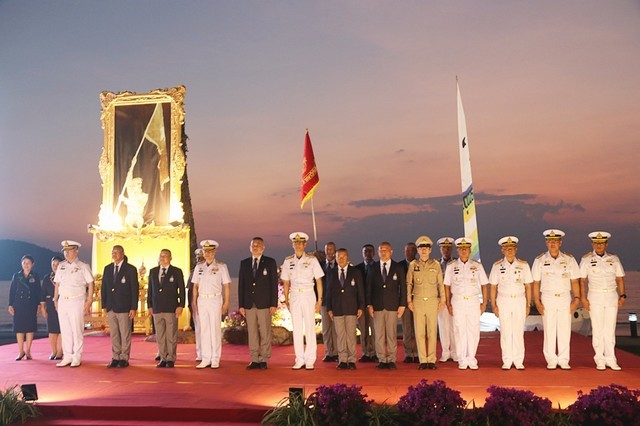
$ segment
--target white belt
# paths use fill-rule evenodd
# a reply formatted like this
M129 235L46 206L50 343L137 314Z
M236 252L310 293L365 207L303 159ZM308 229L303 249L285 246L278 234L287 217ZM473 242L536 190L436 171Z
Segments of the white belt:
M84 297L86 295L84 294L78 294L80 295L68 296L60 296L61 299L69 300L71 299L75 299L80 297Z
M542 292L542 295L549 296L561 297L567 295L569 295L569 292L554 293L548 292Z
M525 295L525 293L506 294L502 293L498 293L498 298L502 297L505 298L516 298L521 297Z
M309 291L313 291L313 287L308 287L310 288L301 288L291 289L290 291L294 292L298 292L300 293Z
M219 293L209 294L199 294L198 297L207 298L213 298L221 296L222 294L220 291Z
M468 300L479 299L478 295L469 296L457 295L453 295L453 297L458 298L460 298L464 300Z
M615 292L617 291L617 287L613 287L615 288L589 288L589 292L606 293Z

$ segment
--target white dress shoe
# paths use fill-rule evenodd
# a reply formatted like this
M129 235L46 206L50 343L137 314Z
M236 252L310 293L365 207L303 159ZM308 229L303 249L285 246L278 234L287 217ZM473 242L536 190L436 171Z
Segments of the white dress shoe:
M613 363L608 364L608 367L615 371L620 371L621 369L621 367L615 362Z
M557 367L557 365L555 364L549 363L546 368L549 370L555 370Z
M80 366L81 365L81 361L72 361L70 365L70 367L75 368Z
M306 370L314 370L314 365L312 364L307 364L305 367Z
M504 363L501 368L503 369L501 370L510 370L511 368L511 364Z
M600 371L602 371L606 370L606 365L603 363L596 363L596 369Z
M571 366L567 363L560 363L559 365L562 370L571 370Z
M64 358L61 362L57 363L56 362L56 367L65 367L71 365L72 361L70 360L64 360Z
M205 362L206 361L203 361L194 368L198 369L202 369L206 368L210 366L210 364Z
M292 367L293 370L298 370L302 369L305 365L304 363L295 363Z
M516 364L515 367L517 370L524 370L525 368L526 367L522 364Z

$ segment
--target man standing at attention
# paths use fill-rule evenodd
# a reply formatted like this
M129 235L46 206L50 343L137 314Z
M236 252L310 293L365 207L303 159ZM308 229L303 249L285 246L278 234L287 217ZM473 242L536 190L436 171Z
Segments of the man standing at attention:
M443 283L443 276L439 262L430 258L433 241L427 236L422 236L417 239L416 243L419 255L418 259L412 261L409 266L406 279L408 307L414 314L416 338L420 364L418 368L422 370L427 369L436 369L436 349L438 312L444 308L446 298ZM428 340L428 351L426 348Z
M112 247L112 256L113 262L105 266L103 273L101 292L102 307L107 316L112 346L112 360L107 368L113 368L117 367L124 368L129 366L130 353L131 347L132 321L136 314L138 303L139 284L138 279L138 271L134 266L129 264L125 258L124 249L120 244Z
M248 340L251 362L245 369L251 370L258 369L267 369L267 362L271 355L271 345L272 335L271 320L277 309L278 297L278 278L277 265L275 259L263 255L265 248L264 240L260 237L254 237L250 243L250 251L252 256L241 261L239 272L238 288L239 312L246 318L248 334Z
M498 243L502 248L503 258L494 263L490 273L489 281L491 285L490 295L494 313L500 320L500 339L503 365L502 370L509 370L513 364L519 371L525 368L523 363L525 354L524 337L524 325L529 312L532 292L531 285L533 281L530 268L526 261L516 258L518 238L514 236L507 236L500 239Z
M316 358L317 347L315 329L315 313L319 313L322 301L322 279L324 275L321 265L315 256L304 252L309 236L304 232L295 232L289 235L295 253L285 259L282 266L281 277L284 283L284 292L285 302L291 313L292 319L294 347L295 353L295 362L292 369L297 371L303 368L313 371ZM317 301L314 291L314 278L317 284L318 299ZM306 336L306 349L304 345L304 336Z
M162 368L173 368L176 360L177 350L178 319L182 313L186 301L184 275L181 269L171 265L172 256L170 249L162 249L159 256L159 266L151 269L149 274L147 302L149 314L153 316L156 329L156 335L159 353L161 360L155 367Z
M60 367L80 367L83 349L84 314L90 315L93 298L94 279L90 267L78 259L78 250L81 245L74 241L66 240L61 242L66 260L60 263L54 278L55 285L54 298L59 317L63 354L63 359L55 366Z
M583 306L589 311L592 324L592 343L595 353L594 359L598 370L604 370L608 367L617 371L621 370L615 356L615 332L618 309L622 307L626 300L624 277L625 273L618 256L611 254L606 251L611 234L603 231L596 231L588 235L592 242L593 251L584 255L580 263L580 269L581 275L580 282Z
M325 243L326 260L321 264L325 277L323 291L324 296L322 303L321 310L323 343L325 348L325 356L322 362L338 362L337 341L336 331L332 320L327 311L328 294L329 278L337 268L336 259L336 244L332 242Z
M547 369L554 370L559 366L564 370L569 370L571 329L571 320L572 314L580 304L580 290L579 286L580 272L579 266L573 256L560 251L564 232L557 229L550 229L543 232L548 251L538 256L535 260L532 267L532 275L534 282L534 298L535 304L542 317L544 333L543 353L547 363Z
M397 334L397 322L404 312L407 301L407 291L406 280L403 268L396 262L391 259L393 249L389 242L382 242L378 248L379 262L375 262L367 278L366 299L369 316L374 319L376 351L379 362L377 369L396 370Z
M447 308L438 310L438 333L442 349L442 353L439 362L447 362L450 358L454 362L458 362L457 352L454 331L453 318ZM440 262L441 269L445 274L446 268L448 263L457 259L452 257L452 251L454 240L452 237L443 237L437 240L441 255Z
M473 370L478 370L478 362L476 358L476 354L480 338L480 316L485 310L488 296L487 289L488 280L485 270L480 262L470 258L471 248L473 240L467 237L460 237L455 242L459 258L449 263L445 271L444 282L448 309L454 320L454 330L458 360L458 368L462 370L469 368Z
M403 343L405 354L405 358L404 363L419 363L418 351L416 345L416 338L414 330L414 318L413 311L409 309L405 309L401 319L403 339ZM404 253L405 259L398 263L402 266L406 277L410 262L416 259L417 251L416 243L408 242L404 248Z
M358 360L361 362L377 362L378 360L375 350L375 331L373 323L373 318L365 312L358 320L358 327L360 330L360 340L362 352L362 357ZM372 244L365 244L362 248L363 262L359 263L355 267L359 269L363 278L365 287L365 295L367 290L367 277L372 270L374 262L375 248Z
M210 367L214 369L218 369L221 357L222 341L221 317L228 312L231 279L226 264L215 259L216 252L219 245L217 241L211 240L203 240L200 244L204 252L205 261L196 266L193 276L194 302L194 307L200 321L200 336L202 360L195 368L200 369Z

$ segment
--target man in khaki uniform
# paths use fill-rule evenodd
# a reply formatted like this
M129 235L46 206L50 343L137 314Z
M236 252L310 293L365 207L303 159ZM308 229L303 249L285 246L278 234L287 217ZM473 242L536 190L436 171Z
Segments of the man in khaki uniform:
M418 248L419 258L410 262L407 274L407 300L409 309L413 312L415 334L420 363L418 368L421 370L428 369L436 370L436 351L437 329L438 310L444 308L445 296L442 271L439 262L429 257L432 249L432 240L426 236L420 236L415 243ZM428 342L428 349L425 353L426 345L425 338Z

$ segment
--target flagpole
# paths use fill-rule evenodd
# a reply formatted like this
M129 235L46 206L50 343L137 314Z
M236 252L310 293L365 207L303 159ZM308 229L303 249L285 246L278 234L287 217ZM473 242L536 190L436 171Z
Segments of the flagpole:
M317 234L316 226L315 213L313 199L313 197L311 197L311 207L312 217L313 229L314 237L315 249L316 253L318 251Z

